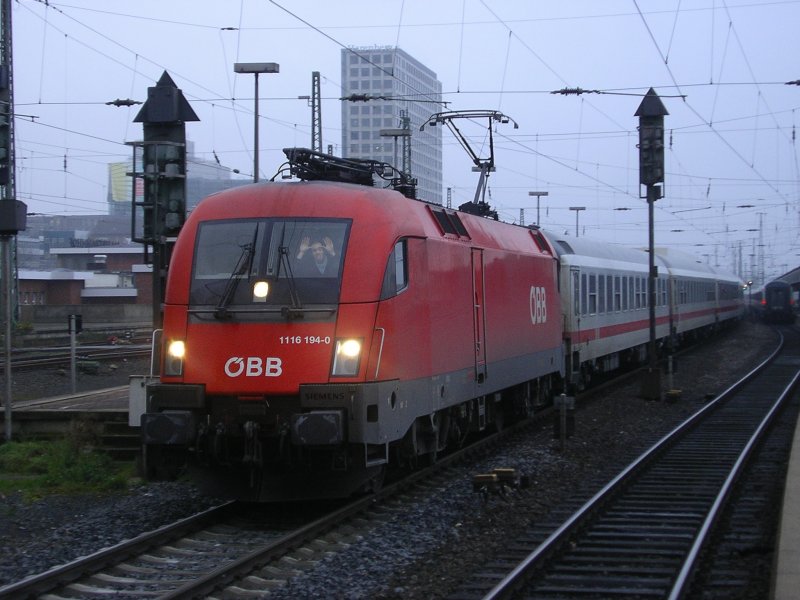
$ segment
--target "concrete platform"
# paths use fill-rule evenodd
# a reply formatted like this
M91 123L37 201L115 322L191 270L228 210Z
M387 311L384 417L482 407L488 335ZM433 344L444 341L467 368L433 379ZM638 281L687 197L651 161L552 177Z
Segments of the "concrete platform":
M797 600L800 596L800 420L798 420L793 439L792 452L787 471L787 475L781 514L771 597L776 600Z

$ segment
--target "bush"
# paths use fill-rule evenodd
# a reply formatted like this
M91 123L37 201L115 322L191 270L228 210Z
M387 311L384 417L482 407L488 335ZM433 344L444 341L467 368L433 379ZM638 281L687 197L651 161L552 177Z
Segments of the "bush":
M75 443L73 439L39 442L10 442L0 446L0 494L21 491L29 497L38 497L55 493L101 492L124 489L133 471L133 466L117 464L106 454Z

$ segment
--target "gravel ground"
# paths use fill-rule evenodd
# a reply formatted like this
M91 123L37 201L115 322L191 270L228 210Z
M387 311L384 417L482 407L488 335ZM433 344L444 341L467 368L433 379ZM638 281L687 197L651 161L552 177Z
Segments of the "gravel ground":
M64 367L52 367L36 371L12 371L12 398L13 402L63 395L71 393L71 380L69 366ZM128 384L130 375L143 375L150 372L150 360L141 358L131 359L123 358L119 360L102 362L98 372L92 373L76 371L76 391L81 392L119 386ZM5 377L0 374L0 385L5 386Z
M549 422L535 433L503 448L477 465L452 470L434 484L422 488L411 503L385 507L383 518L347 550L329 555L312 570L291 579L283 589L269 594L270 598L359 598L400 599L444 598L455 590L465 575L476 571L527 527L544 521L557 506L584 498L711 397L724 390L773 345L774 333L763 325L745 322L740 327L695 351L693 357L681 359L674 387L684 391L677 402L649 402L638 399L639 381L635 381L575 410L576 430L563 452L553 438ZM0 584L10 582L197 511L213 503L185 483L142 485L129 493L103 497L52 497L28 504L16 497L4 498L0 504ZM471 490L471 476L498 467L513 467L531 478L531 488L503 498L491 497L485 502ZM114 377L121 377L123 369L115 369Z

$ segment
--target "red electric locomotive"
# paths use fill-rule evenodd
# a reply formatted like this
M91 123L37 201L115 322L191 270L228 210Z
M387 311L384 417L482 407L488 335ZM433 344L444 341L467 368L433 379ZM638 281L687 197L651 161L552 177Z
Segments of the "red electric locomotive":
M419 201L392 190L347 183L308 181L256 184L218 193L201 202L188 218L173 250L166 291L160 380L147 386L142 428L145 467L150 476L173 476L189 466L218 492L255 500L344 495L378 485L388 464L432 459L446 447L462 442L465 437L549 397L553 385L564 373L556 255L540 231L512 225ZM332 159L326 156L321 162L328 178ZM308 161L318 159L311 151L299 155ZM313 179L304 169L292 171Z

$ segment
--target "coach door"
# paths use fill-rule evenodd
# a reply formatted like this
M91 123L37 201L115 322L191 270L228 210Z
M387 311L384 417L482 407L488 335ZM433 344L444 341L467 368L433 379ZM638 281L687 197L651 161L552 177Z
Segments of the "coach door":
M473 280L472 290L473 302L473 316L475 359L475 375L477 383L483 383L486 377L485 318L485 300L483 258L483 250L473 248L471 252Z

